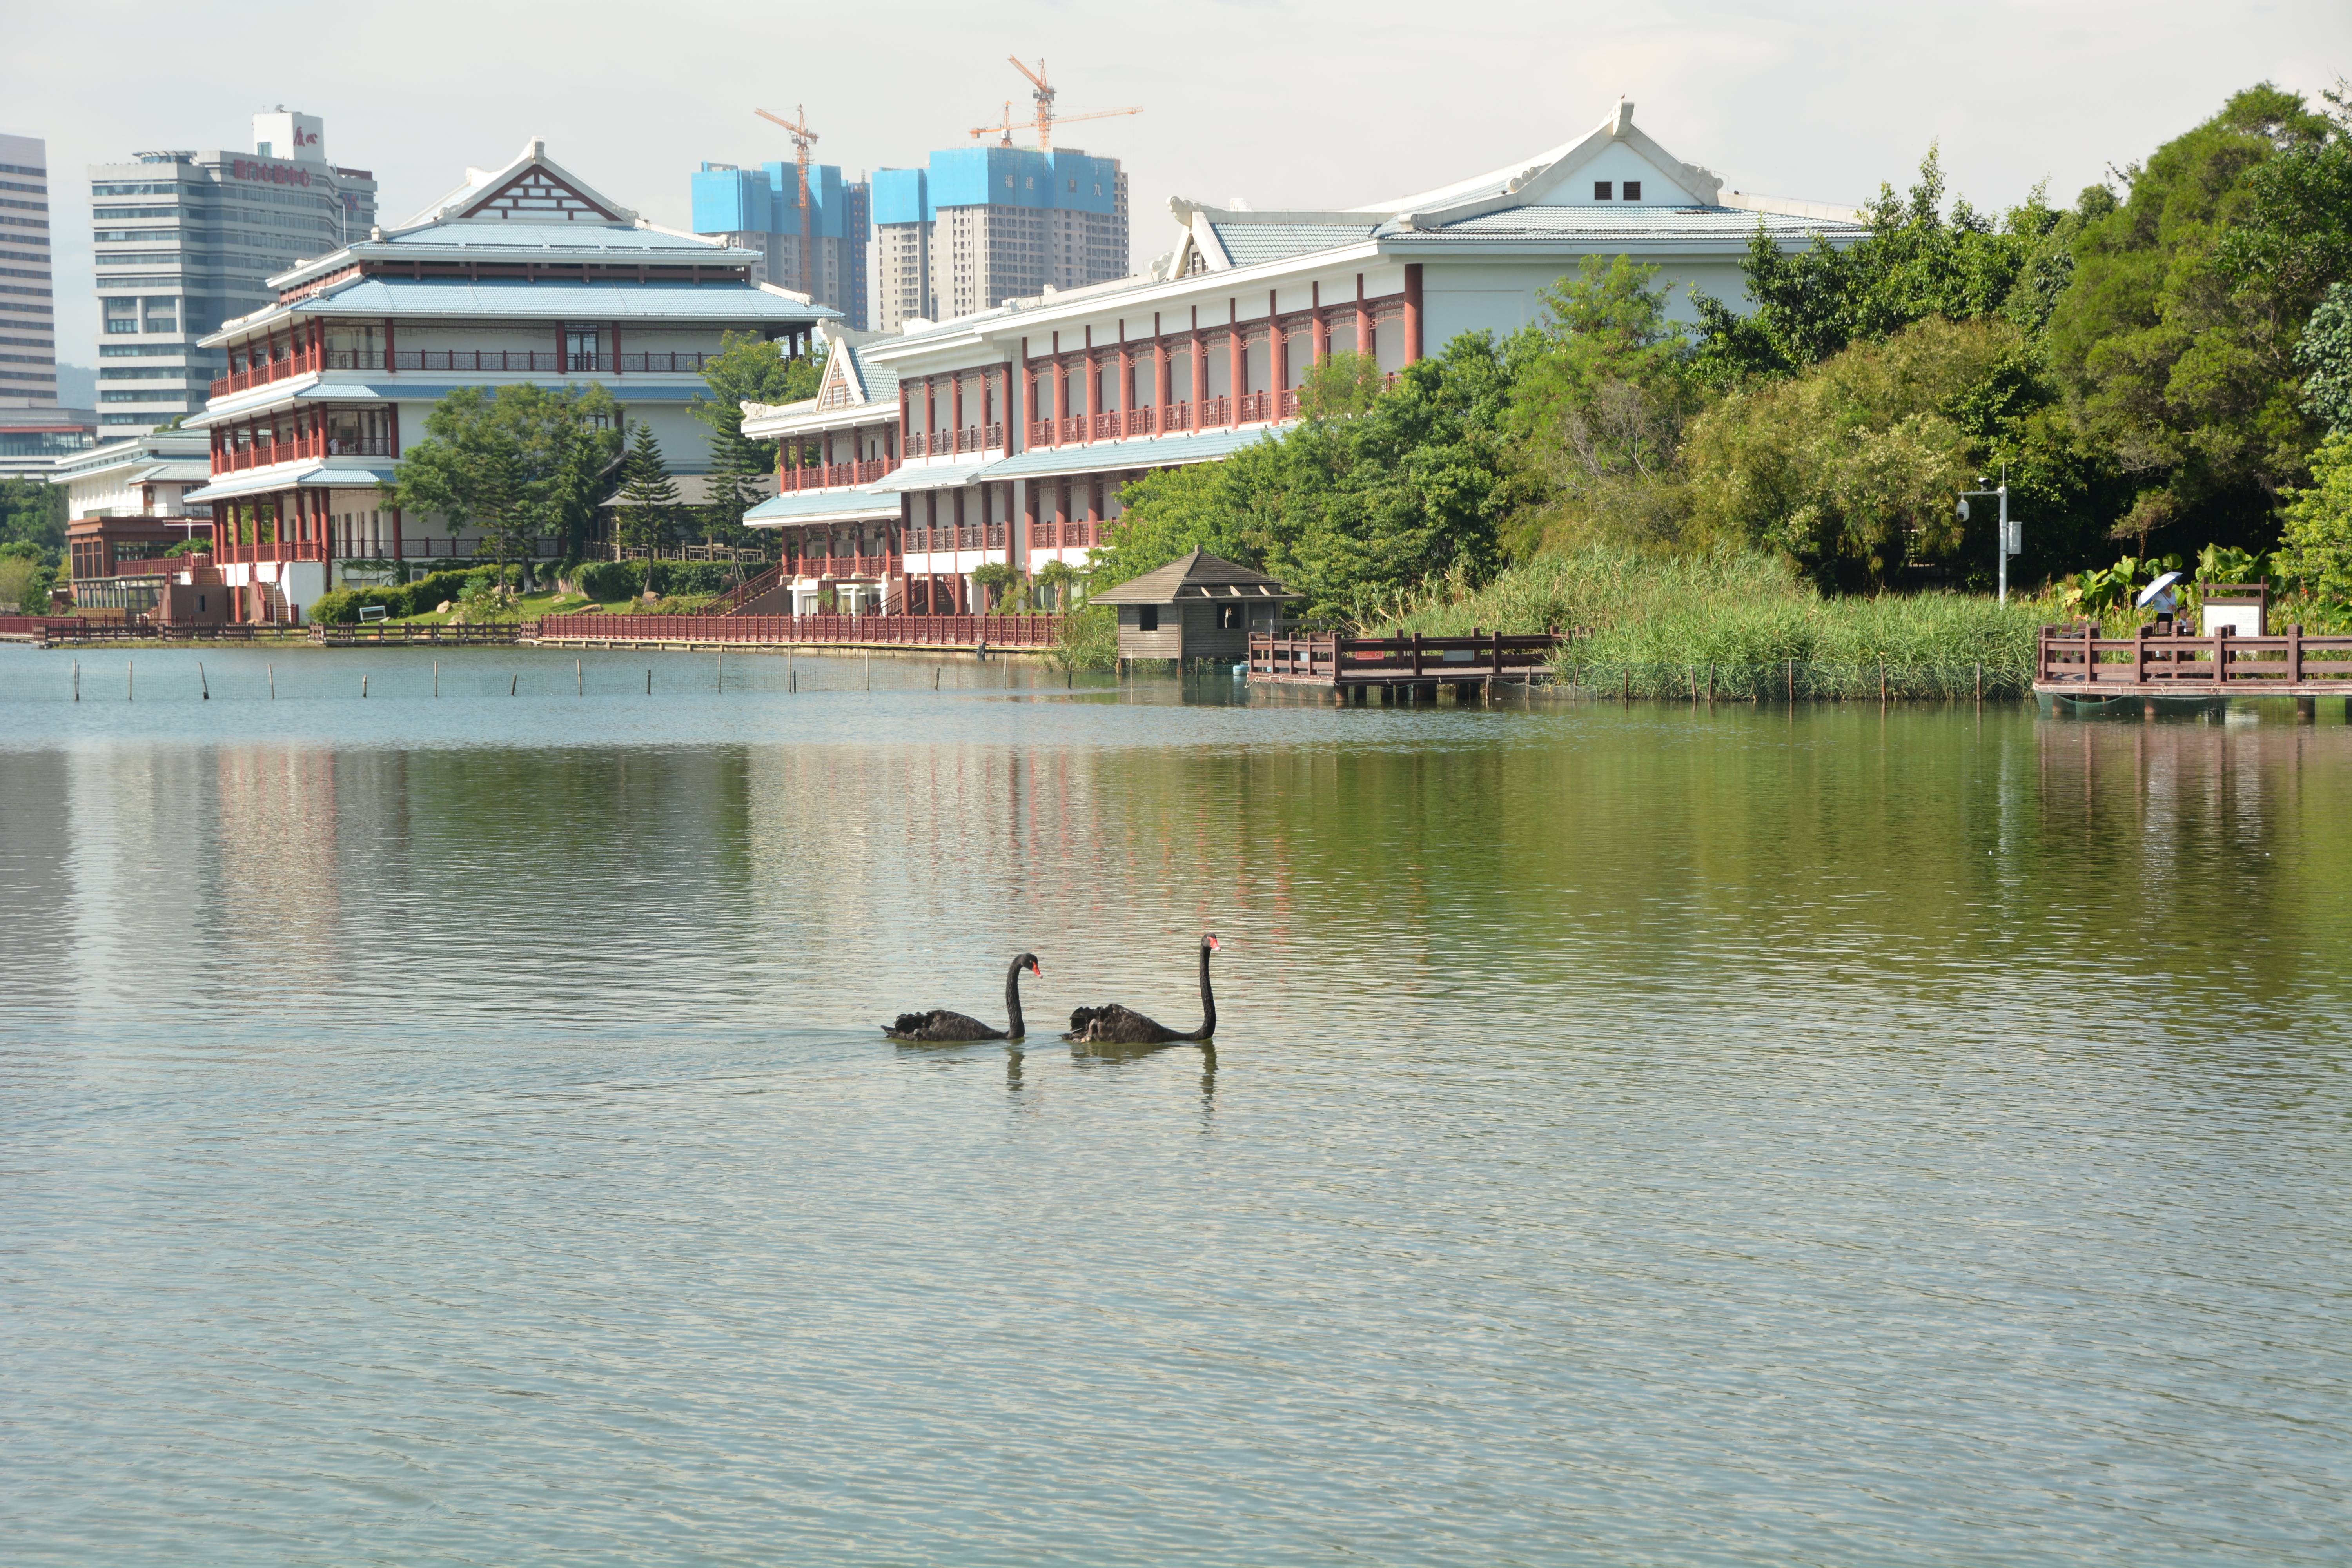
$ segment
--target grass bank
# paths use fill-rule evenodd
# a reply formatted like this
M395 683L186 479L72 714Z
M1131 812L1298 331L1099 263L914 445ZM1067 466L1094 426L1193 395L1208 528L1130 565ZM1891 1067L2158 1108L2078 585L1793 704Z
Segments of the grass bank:
M2036 629L2049 616L2045 607L1949 593L1826 598L1779 557L1749 551L1665 557L1603 546L1567 553L1544 555L1507 570L1484 587L1442 584L1379 618L1382 631L1460 636L1475 627L1514 633L1577 628L1584 632L1559 659L1559 676L1592 689L1655 698L1684 697L1706 689L1731 699L1785 695L1792 681L1798 696L1876 698L1883 667L1888 695L1916 698L1963 697L1974 693L1980 670L1985 695L2018 696L2031 688Z

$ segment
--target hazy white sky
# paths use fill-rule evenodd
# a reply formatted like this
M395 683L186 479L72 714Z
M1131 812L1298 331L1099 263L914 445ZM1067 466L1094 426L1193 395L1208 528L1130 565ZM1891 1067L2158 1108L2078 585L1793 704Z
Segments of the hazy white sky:
M324 116L331 160L375 171L391 222L542 135L556 160L659 223L686 225L688 174L701 158L751 163L791 154L787 139L751 111L804 104L824 160L854 171L913 163L1026 94L1005 56L1045 57L1066 111L1140 103L1145 114L1069 128L1064 142L1123 159L1131 174L1139 259L1168 247L1170 194L1263 205L1353 205L1495 167L1589 130L1623 93L1662 144L1749 192L1845 202L1906 179L1930 142L1939 142L1954 189L1983 205L2003 205L2045 177L2060 200L2209 115L2231 90L2266 79L2312 95L2352 69L2352 6L2342 0L1976 0L1738 5L1725 0L1268 3L1181 0L1142 5L784 3L505 5L497 0L357 0L302 7L122 0L102 6L10 1L0 67L0 131L47 138L52 173L60 360L95 363L86 165L153 147L249 147L250 113L277 104Z

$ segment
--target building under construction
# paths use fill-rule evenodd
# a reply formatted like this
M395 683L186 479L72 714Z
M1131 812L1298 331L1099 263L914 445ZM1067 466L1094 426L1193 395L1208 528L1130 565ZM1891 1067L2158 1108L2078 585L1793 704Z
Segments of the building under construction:
M808 164L808 208L804 223L800 202L800 169L793 162L771 162L753 168L705 161L692 178L692 225L695 232L761 255L765 265L754 268L754 280L812 295L816 302L840 311L851 328L869 327L867 250L872 220L868 184L846 180L838 165Z
M991 309L1005 300L1118 279L1129 274L1129 179L1116 160L1069 150L983 146L935 151L924 169L881 169L873 174L873 214L879 250L876 328L895 332L908 318L945 319Z

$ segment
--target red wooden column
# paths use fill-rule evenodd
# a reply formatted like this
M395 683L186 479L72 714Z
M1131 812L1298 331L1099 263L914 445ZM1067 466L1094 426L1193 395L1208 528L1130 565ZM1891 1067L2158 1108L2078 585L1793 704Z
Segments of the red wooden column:
M1156 405L1159 411L1155 416L1157 428L1163 434L1169 429L1167 411L1172 400L1172 361L1167 338L1159 334L1156 317L1154 347Z
M1373 353L1371 319L1365 300L1363 275L1359 273L1356 279L1355 319L1357 342L1356 353L1369 356Z
M1237 312L1237 300L1229 300L1229 321L1226 339L1229 366L1228 426L1239 426L1241 412L1241 399L1247 387L1247 373L1245 345Z
M1319 301L1319 282L1311 286L1311 324L1310 343L1311 363L1320 364L1328 360L1330 353L1328 320Z
M1205 397L1206 374L1208 359L1206 341L1199 327L1197 305L1192 311L1193 320L1188 336L1192 363L1192 381L1189 398L1192 405L1191 427L1197 430L1201 427L1201 412Z
M1024 336L1020 341L1021 392L1019 421L1026 426L1036 423L1036 374L1028 350L1028 341ZM1013 426L1015 422L1008 409L1007 426L1007 450L1016 452L1029 447L1028 432L1024 429L1020 439L1015 442Z
M1117 405L1118 414L1116 433L1121 435L1133 435L1134 375L1133 350L1124 335L1124 321L1120 324L1120 340L1118 349L1118 377Z
M387 317L383 321L383 371L387 374L396 374L394 335L394 321Z
M1280 418L1282 395L1288 388L1288 355L1286 332L1279 315L1276 289L1269 289L1270 363L1271 397L1268 418Z
M1084 395L1080 400L1081 440L1086 443L1092 443L1095 416L1099 410L1098 363L1091 339L1091 326L1086 331L1082 358Z
M1406 363L1416 363L1423 355L1422 331L1423 281L1423 263L1406 263L1404 273L1404 359Z
M611 373L617 377L621 373L622 366L621 325L617 321L610 324L612 362Z
M950 402L954 438L951 442L951 448L960 447L961 436L967 423L964 414L964 379L959 371L953 375Z

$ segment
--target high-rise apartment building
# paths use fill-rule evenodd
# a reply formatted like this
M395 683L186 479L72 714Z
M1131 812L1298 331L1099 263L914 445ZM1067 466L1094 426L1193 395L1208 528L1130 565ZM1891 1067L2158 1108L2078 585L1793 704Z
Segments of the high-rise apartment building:
M56 405L58 398L48 192L45 141L0 133L0 406Z
M136 434L204 407L212 378L226 370L223 353L196 348L197 341L228 321L276 301L266 279L368 236L376 220L376 184L369 171L335 167L326 158L321 119L280 109L254 115L252 153L176 151L142 152L130 163L89 166L100 321L98 401L101 439Z
M925 169L883 169L873 175L874 213L878 257L877 328L895 332L909 318L945 319L990 309L1004 300L1122 279L1129 274L1129 179L1116 160L1058 148L1046 152L1000 145L934 151Z
M761 254L764 262L754 269L754 280L812 295L815 302L841 311L848 326L863 331L868 324L867 251L871 225L870 189L864 181L845 181L838 165L812 165L809 174L809 253L803 268L797 163L772 162L754 169L706 161L692 177L692 224L697 234Z

